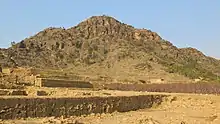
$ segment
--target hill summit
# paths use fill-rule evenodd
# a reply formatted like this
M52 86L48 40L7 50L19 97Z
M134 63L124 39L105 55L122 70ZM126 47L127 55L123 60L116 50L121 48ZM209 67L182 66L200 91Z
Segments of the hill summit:
M216 76L220 73L220 61L210 57L205 56L203 53L193 48L178 48L173 45L170 42L163 39L155 32L145 29L137 29L129 25L123 23L109 16L93 16L83 21L76 26L68 29L51 27L39 32L35 35L25 39L7 49L0 49L0 63L6 67L18 66L33 67L43 69L69 69L78 73L98 75L106 75L110 77L127 77L130 75L132 81L132 77L150 78L155 77L170 78L170 79L178 77L182 79L188 79L203 78L209 80L217 80Z

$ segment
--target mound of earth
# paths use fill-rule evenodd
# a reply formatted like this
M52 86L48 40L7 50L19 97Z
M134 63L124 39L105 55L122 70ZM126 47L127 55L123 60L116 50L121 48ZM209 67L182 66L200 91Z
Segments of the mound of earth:
M206 80L218 80L217 76L220 71L220 61L210 57L206 56L201 52L193 48L178 48L173 45L170 42L163 39L156 33L146 29L138 29L120 22L112 17L104 16L94 16L87 19L76 26L68 29L60 28L48 28L40 32L35 35L25 39L18 43L14 44L8 49L0 49L0 63L4 67L11 67L15 66L26 67L33 67L41 69L62 69L67 70L70 72L78 73L84 75L100 75L112 78L112 81L116 80L119 81L130 82L138 80L142 80L156 82L150 80L153 79L162 78L166 81L186 81L198 78Z

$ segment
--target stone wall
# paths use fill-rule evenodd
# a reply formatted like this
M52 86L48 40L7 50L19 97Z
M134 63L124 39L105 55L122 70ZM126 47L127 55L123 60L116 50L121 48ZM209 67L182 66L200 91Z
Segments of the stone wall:
M159 105L162 101L163 97L167 97L164 95L144 95L140 96L129 96L107 97L100 97L78 98L62 98L38 97L34 98L22 97L16 97L0 98L0 119L13 119L33 117L49 117L53 116L58 117L62 116L66 117L73 116L87 115L93 113L111 113L115 111L121 112L125 112L135 110L152 107L154 105Z
M59 80L49 79L45 79L37 78L36 82L35 80L35 85L41 87L67 87L82 88L93 88L93 86L90 82L86 81L81 81L65 80Z
M159 92L176 93L188 93L205 94L220 94L220 83L206 82L202 82L198 83L180 83L160 84L124 84L116 83L106 84L103 86L102 86L104 89L111 90L130 91L140 91L155 92Z

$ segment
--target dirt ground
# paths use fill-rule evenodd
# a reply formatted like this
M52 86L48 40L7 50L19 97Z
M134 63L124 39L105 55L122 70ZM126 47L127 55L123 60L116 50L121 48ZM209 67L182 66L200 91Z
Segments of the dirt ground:
M160 106L149 109L145 109L141 110L122 113L116 112L109 114L92 114L88 116L75 117L65 118L60 117L60 118L49 117L47 118L32 118L17 120L6 120L8 121L2 120L0 123L3 124L31 124L88 124L220 124L220 96L212 95L206 95L184 94L168 94L172 95L166 99ZM123 95L135 94L139 95L140 94L147 94L145 93L136 93L119 91L115 91L115 93ZM110 93L114 94L114 91L107 91L104 93ZM157 92L152 94L158 94Z

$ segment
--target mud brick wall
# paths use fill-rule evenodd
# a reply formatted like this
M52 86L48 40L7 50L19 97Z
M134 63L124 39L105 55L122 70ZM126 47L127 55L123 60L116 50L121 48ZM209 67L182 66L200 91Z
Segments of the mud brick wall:
M156 92L160 92L177 93L190 93L207 94L220 94L220 83L181 83L163 84L120 84L115 83L113 84L108 84L104 86L106 88L104 89L114 90L131 91L141 91Z
M40 85L42 87L68 87L83 88L93 88L93 85L89 82L83 81L79 81L63 80L59 80L45 79L41 79L39 84L39 80L37 85L39 86Z
M87 115L93 113L111 113L115 111L121 112L125 112L135 110L152 107L152 105L158 105L162 102L163 98L163 97L167 97L164 95L144 95L140 96L130 96L108 97L100 97L78 98L51 98L47 97L47 98L43 97L31 98L26 97L20 98L19 97L0 98L0 119L13 119L33 117L49 117L53 116L58 117L62 116L66 117L73 116Z

